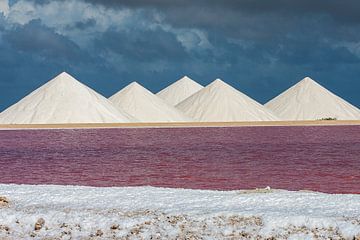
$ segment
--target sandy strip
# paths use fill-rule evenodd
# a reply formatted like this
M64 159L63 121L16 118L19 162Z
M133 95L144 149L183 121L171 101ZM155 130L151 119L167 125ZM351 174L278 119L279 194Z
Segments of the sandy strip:
M0 124L0 130L19 129L62 129L93 128L170 128L177 127L181 128L194 127L239 127L244 126L248 127L253 126L332 126L355 125L360 125L360 120L340 120L332 121L320 120L315 121L276 121L242 122L196 122L174 123L87 123L65 124Z

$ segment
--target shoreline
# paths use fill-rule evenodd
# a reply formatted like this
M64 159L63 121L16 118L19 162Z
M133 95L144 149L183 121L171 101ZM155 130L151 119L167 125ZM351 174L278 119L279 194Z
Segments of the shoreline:
M195 191L200 192L236 193L241 194L272 193L281 192L290 192L297 193L295 192L304 193L311 193L333 195L359 195L360 197L360 192L330 192L320 191L309 189L297 189L275 188L271 188L270 186L264 187L249 188L229 189L219 189L197 188L175 187L164 186L146 185L139 185L117 186L103 186L87 185L75 184L41 183L37 184L31 183L8 183L0 182L0 190L2 186L27 187L42 187L75 188L81 188L90 190L93 189L125 189L148 188L159 189L171 191L174 190ZM1 191L0 194L1 197Z
M0 124L0 130L44 129L86 129L109 128L180 128L203 127L260 127L283 126L347 126L360 125L360 120L311 120L309 121L268 121L246 122L188 122L166 123L82 123L60 124Z

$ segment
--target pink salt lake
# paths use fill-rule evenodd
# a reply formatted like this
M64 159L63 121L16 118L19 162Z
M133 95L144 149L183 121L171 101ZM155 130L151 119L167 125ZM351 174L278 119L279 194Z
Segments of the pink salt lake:
M147 185L163 187L228 190L237 189L249 189L270 186L274 188L293 190L305 189L333 193L360 193L360 126L325 126L283 127L269 127L157 128L137 128L41 130L0 130L0 183L33 184L50 184L104 186L140 186Z

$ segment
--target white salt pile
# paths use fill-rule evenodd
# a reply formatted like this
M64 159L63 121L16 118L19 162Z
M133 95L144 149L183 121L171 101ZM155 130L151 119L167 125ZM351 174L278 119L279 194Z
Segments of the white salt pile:
M0 123L5 124L45 124L68 123L101 123L124 122L129 122L134 119L123 111L117 110L107 99L88 87L84 85L65 72L59 75L25 97L15 104L11 106L0 114Z
M165 88L156 94L158 96L164 100L169 104L173 106L177 105L179 103L189 97L203 88L203 86L186 76L185 76L174 83Z
M141 122L187 122L192 120L186 116L184 114L174 107L169 105L164 101L160 98L155 95L148 90L137 83L133 82L109 98L112 103L120 109L123 109Z
M219 79L217 79L204 88L175 106L189 116L200 122L220 122L243 121L273 121L278 119L272 112L257 102Z
M307 77L264 105L271 110L283 120L316 120L328 118L343 120L360 120L360 110L343 99L337 96L320 85L309 77Z

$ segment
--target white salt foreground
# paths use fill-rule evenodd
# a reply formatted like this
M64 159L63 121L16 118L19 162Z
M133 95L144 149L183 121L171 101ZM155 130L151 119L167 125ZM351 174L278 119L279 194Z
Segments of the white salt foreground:
M133 116L141 122L188 122L193 121L188 117L184 115L184 114L174 107L168 104L162 99L155 95L145 88L136 82L133 82L109 98L109 99L114 105L120 109L124 109L128 113Z
M203 86L186 76L184 76L184 77L160 91L156 95L161 98L169 104L173 106L177 105L179 103L202 89L203 89Z
M360 110L343 99L332 93L310 78L306 77L298 83L264 105L278 115L283 120L317 120L325 118L335 118L338 120L360 120Z
M10 202L7 206L0 206L0 239L13 239L26 238L45 239L53 238L60 239L217 239L265 239L271 237L278 239L351 239L360 238L360 195L334 195L310 192L293 192L277 190L271 191L226 191L228 192L158 188L148 187L102 188L62 186L0 185L0 196L6 197ZM35 224L41 217L45 222L40 230L34 231Z
M265 108L265 107L241 92L232 87L221 80L217 79L207 86L194 94L177 105L175 106L187 115L200 122L221 122L244 121L272 121L279 120L270 110Z
M133 121L133 118L125 112L115 108L111 102L90 88L84 85L68 74L64 72L59 75L25 97L15 104L11 106L0 114L0 123L5 124L45 124L68 123L105 123L128 122Z

